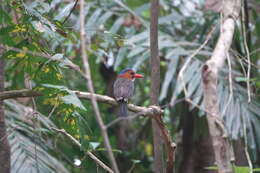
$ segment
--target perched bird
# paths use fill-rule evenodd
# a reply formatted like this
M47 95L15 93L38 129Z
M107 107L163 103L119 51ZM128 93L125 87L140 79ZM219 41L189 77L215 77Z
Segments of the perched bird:
M119 115L122 116L127 116L127 105L128 99L132 97L134 93L134 80L137 78L143 78L143 75L135 73L135 71L131 69L124 69L126 70L122 70L117 77L117 78L113 86L114 96L117 101L119 104Z

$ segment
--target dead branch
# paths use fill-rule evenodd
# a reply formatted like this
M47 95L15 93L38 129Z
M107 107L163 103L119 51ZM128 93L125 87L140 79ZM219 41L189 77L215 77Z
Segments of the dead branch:
M84 6L85 0L80 0L80 33L81 51L81 55L83 63L84 73L84 75L87 81L86 80L88 91L90 91L90 95L91 103L92 103L95 114L96 119L101 130L101 133L103 137L104 141L105 147L107 150L110 162L112 166L115 173L119 173L119 171L112 149L109 139L106 127L102 119L97 102L96 98L94 94L95 93L92 80L91 77L91 73L87 55L86 51L89 50L86 44L86 39L85 23Z
M110 169L112 168L110 168L106 165L100 160L92 153L89 151L88 151L85 153L99 165L104 169L110 173L114 173L115 172ZM79 147L81 148L81 144L72 136L63 129L59 129L55 128L52 127L52 129L62 134L67 137L75 144Z
M62 23L63 26L65 23L69 18L76 7L78 2L78 0L75 0L75 2L71 10L70 9L70 13L69 13L67 17L66 15L66 17Z

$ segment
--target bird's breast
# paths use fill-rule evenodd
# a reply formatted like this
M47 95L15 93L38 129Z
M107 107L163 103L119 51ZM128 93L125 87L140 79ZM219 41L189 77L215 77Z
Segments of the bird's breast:
M127 99L133 96L134 90L134 82L128 79L123 78L119 78L115 81L113 89L114 91L114 95L116 99L121 98L127 98Z

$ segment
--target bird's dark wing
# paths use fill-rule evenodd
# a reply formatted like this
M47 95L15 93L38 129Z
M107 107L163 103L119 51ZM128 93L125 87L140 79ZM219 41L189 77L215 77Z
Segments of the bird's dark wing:
M126 99L126 100L133 96L134 90L134 85L133 81L132 81L128 79L122 78L118 78L115 82L113 88L114 92L114 96L116 99L117 100Z

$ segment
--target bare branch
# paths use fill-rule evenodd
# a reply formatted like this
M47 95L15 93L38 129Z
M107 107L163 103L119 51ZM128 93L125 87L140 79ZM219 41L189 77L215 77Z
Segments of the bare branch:
M80 0L80 31L81 51L81 55L83 63L84 71L84 75L87 80L87 87L90 92L91 102L92 103L96 118L97 121L101 130L102 135L104 139L104 143L108 153L109 159L114 171L117 173L119 173L119 171L112 149L107 132L106 128L102 119L98 106L96 98L94 94L95 93L91 76L90 68L86 51L88 50L86 45L86 41L85 39L86 35L85 28L85 24L84 5L85 0Z
M63 24L66 22L71 15L77 5L78 1L79 0L75 0L75 2L71 10L70 11L69 15L66 17L62 23Z
M112 168L110 168L106 165L100 160L92 153L89 151L88 151L85 153L99 165L104 169L110 173L114 173L115 172L110 169ZM79 147L81 147L81 144L72 136L63 129L59 129L52 127L52 129L62 134L67 137L75 144Z
M20 97L30 97L43 96L43 93L36 91L35 91L28 89L24 89L20 90L16 90L0 92L0 100L10 99ZM163 114L163 110L159 107L158 106L146 107L137 106L133 104L128 104L128 109L133 112L138 113L139 113L144 116L148 116L156 114ZM107 104L115 106L119 105L118 104L114 98L108 96L97 94L92 94L95 96L96 100L96 101ZM75 91L71 91L74 92L79 98L84 99L91 100L91 93L87 92Z
M193 58L205 47L208 42L212 37L214 30L215 32L216 26L214 26L207 35L205 41L201 44L199 48L194 51L191 55L187 57L187 59L184 64L180 70L178 75L177 80L181 82L182 83L178 85L183 85L184 91L185 96L187 96L187 91L186 86L183 75L184 72ZM170 106L173 106L177 96L175 96L173 95L170 102Z
M21 90L15 90L0 92L0 100L10 99L20 97L33 97L40 96L44 95L39 92L28 89L23 89Z
M123 120L132 120L138 117L139 116L149 116L154 117L154 115L162 115L163 113L163 112L159 106L151 106L149 107L144 109L140 107L138 107L139 112L136 112L136 114L130 116L124 117L120 117L112 121L108 124L107 123L106 128L108 128L119 122ZM130 105L131 106L135 106L133 107L135 111L133 111L134 113L136 110L136 106L132 105ZM128 109L129 109L129 105L128 105ZM139 109L140 108L142 109Z
M245 50L248 63L247 76L247 87L248 101L250 104L251 100L250 81L251 65L250 54L248 45L247 41L249 40L248 35L246 32L246 28L245 19L246 21L245 9L244 5L246 4L246 1L242 1L245 3L243 3L242 14L241 12L242 16L242 31L243 35L244 39L243 37L243 42Z
M251 95L250 82L251 64L249 48L251 40L251 38L249 30L249 19L248 12L247 1L246 0L242 0L242 24L243 40L244 48L245 48L248 65L247 74L247 86L248 102L251 102ZM245 148L245 152L248 163L250 169L250 173L253 173L253 167L248 150L247 132L245 119L243 118L242 117L244 138ZM249 42L249 46L248 44Z

